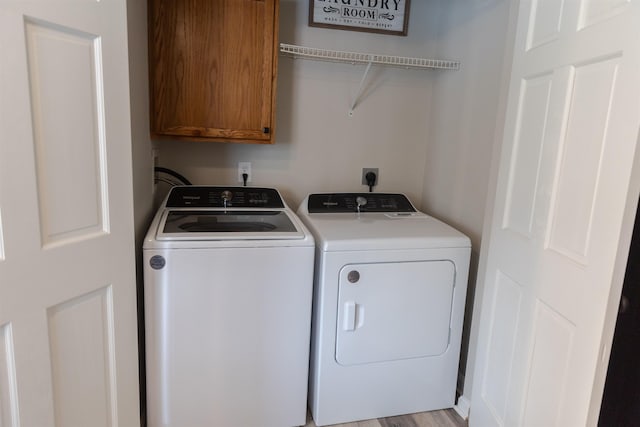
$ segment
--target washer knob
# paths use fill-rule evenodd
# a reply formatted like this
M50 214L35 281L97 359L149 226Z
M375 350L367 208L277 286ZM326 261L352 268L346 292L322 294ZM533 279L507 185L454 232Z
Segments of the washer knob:
M227 190L226 190L222 192L221 195L222 200L226 202L231 201L233 197L233 193L231 191Z
M226 190L221 193L221 197L223 201L223 205L225 209L227 208L227 204L231 201L233 197L233 193L230 191L228 190Z
M357 212L360 213L360 208L366 205L367 204L367 200L366 198L362 196L358 196L356 199L357 207Z

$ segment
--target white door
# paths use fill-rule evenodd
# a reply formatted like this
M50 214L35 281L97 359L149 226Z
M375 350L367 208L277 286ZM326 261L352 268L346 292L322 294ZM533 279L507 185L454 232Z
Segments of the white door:
M139 426L136 310L129 104L125 0L82 1L73 0L0 0L0 426Z
M520 5L504 134L485 272L478 344L469 426L582 426L586 424L594 377L601 355L601 337L626 202L640 119L640 3L632 0L523 0Z

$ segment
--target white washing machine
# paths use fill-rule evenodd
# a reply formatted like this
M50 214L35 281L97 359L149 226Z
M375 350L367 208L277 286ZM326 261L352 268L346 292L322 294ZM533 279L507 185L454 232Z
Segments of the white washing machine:
M173 188L153 220L143 245L146 342L147 409L148 427L235 427L296 426L305 424L313 277L314 241L307 229L286 205L276 190L267 188L186 186Z
M317 426L447 408L454 406L471 243L466 236L438 220L416 210L404 195L372 193L310 194L301 204L298 214L314 235L316 242L316 259L309 392L309 406Z

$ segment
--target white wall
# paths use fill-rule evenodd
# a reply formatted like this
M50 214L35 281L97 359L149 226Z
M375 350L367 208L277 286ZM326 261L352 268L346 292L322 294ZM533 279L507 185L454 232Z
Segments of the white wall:
M439 30L436 38L439 56L457 55L463 64L458 72L444 74L439 77L433 88L422 204L424 210L458 228L470 237L472 242L471 268L462 347L460 388L464 379L470 335L471 317L475 292L475 281L477 270L495 134L500 131L500 125L496 123L501 88L504 80L502 74L510 6L511 0L442 0L440 4Z
M442 74L433 87L424 188L423 195L425 208L434 214L445 218L470 236L475 246L479 246L483 222L483 212L486 198L499 95L502 80L501 76L510 0L441 0L440 28L437 37L438 54L442 56L459 56L463 64L458 72Z
M366 187L361 185L361 168L376 167L380 169L378 191L404 192L419 205L422 197L423 177L427 146L428 122L433 83L444 72L373 67L365 84L364 94L352 117L347 116L351 100L358 88L365 66L303 60L280 56L278 77L276 143L270 146L200 142L166 141L156 142L159 152L159 165L174 169L198 184L235 184L237 180L237 162L246 160L252 163L253 185L274 186L281 190L291 206L296 207L303 197L310 192L333 191L365 191ZM406 56L433 57L435 51L434 36L437 1L412 1L408 37L308 27L308 0L282 0L280 8L280 42L339 50L360 51Z

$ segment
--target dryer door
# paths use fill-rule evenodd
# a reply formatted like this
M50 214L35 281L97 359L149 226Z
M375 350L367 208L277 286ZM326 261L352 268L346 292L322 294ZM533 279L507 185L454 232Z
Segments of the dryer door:
M455 279L455 264L447 260L428 261L352 264L345 265L340 272L336 342L336 361L343 366L441 355L447 350L449 343L453 291Z

